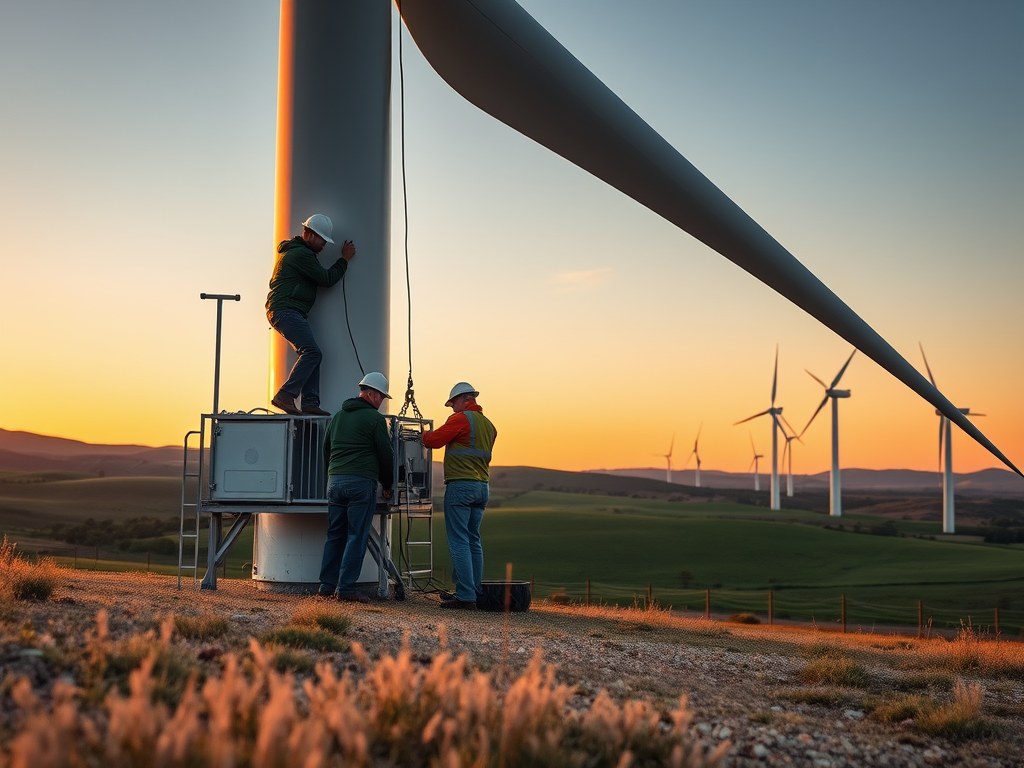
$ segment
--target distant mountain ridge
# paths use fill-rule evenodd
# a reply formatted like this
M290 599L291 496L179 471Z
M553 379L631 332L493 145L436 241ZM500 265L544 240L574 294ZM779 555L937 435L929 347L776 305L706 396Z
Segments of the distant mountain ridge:
M114 445L92 444L81 441L0 428L0 471L17 472L60 471L112 477L119 476L173 476L182 474L182 448L173 446L155 447L136 445Z
M149 447L138 445L107 445L0 428L0 471L16 472L60 471L109 476L176 476L182 473L182 448L178 446ZM495 467L495 472L502 470L502 482L511 484L527 470L546 473L544 482L582 490L605 485L595 480L587 480L588 475L606 475L656 481L659 492L670 492L676 484L684 494L695 484L694 470L674 471L672 485L665 484L665 469L654 468L602 469L578 472L517 467ZM940 478L938 472L909 470L873 470L852 468L843 470L843 489L849 491L879 491L917 493L940 492ZM1024 497L1024 479L1006 470L991 468L975 472L955 475L957 493ZM752 491L751 473L733 473L702 469L702 484L705 488ZM825 472L811 475L794 475L794 490L823 492L828 490L829 475ZM761 472L761 491L768 491L771 475ZM531 475L530 483L541 481Z
M842 470L842 484L844 491L880 491L913 493L941 491L941 477L939 472L898 469L875 470L851 468ZM971 473L954 473L956 493L1024 496L1024 479L1008 470L990 468ZM729 489L752 489L753 483L752 473L732 473L702 469L702 485L706 487ZM829 472L793 476L794 491L828 491ZM651 468L633 468L629 469L606 469L590 470L594 473L665 480L665 469ZM695 482L694 470L673 470L673 484L692 487ZM770 473L762 472L760 476L761 491L768 490L770 483Z

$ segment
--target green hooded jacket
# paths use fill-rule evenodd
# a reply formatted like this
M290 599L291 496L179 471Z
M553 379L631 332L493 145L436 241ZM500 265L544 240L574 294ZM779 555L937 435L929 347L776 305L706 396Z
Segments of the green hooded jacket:
M295 309L306 318L315 301L318 286L332 286L342 279L349 263L341 256L328 270L321 266L316 254L307 246L300 236L288 240L282 241L277 249L281 256L276 263L270 283L270 289L266 304L266 309L268 313L274 310Z
M328 424L324 441L324 457L329 475L352 475L379 481L385 490L392 490L394 482L393 466L394 455L386 420L370 402L357 397L346 400L341 409L332 416Z

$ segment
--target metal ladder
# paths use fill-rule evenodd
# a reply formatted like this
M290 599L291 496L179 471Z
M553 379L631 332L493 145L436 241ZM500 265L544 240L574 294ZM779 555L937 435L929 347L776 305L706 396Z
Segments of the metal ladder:
M401 510L400 517L404 516L408 524L408 531L405 541L399 541L406 567L402 574L408 581L410 588L413 588L418 577L425 577L428 583L433 579L433 504L429 511L412 511L408 492L406 488L406 507ZM413 540L414 527L422 529L422 524L416 525L414 520L424 520L426 527L426 539ZM414 548L426 547L426 563L418 562L414 565ZM411 466L408 471L411 472Z
M194 584L197 580L199 553L200 516L199 511L201 491L202 457L201 449L198 457L199 465L196 472L188 472L190 438L195 435L201 435L202 431L188 431L185 436L183 444L184 451L179 531L178 574L178 587L180 591L183 571L191 571ZM196 479L196 494L195 501L187 501L187 483L190 478ZM185 563L185 552L186 542L189 538L193 542L192 565Z

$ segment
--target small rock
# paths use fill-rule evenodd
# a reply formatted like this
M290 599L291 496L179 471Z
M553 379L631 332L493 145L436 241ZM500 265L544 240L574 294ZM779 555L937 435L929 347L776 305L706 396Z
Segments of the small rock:
M520 654L524 654L526 653L526 649L524 646L520 646L515 653Z
M930 748L922 753L922 756L925 762L932 765L942 764L943 760L943 754L941 750L937 748Z
M762 760L766 759L769 755L769 751L764 745L759 743L754 745L752 750L754 757Z
M727 726L722 726L717 737L721 740L729 738L732 734L732 730Z
M251 615L243 613L231 614L231 620L244 622L252 619Z
M856 710L852 709L848 709L844 711L844 716L849 719L858 720L862 719L864 715L863 711Z
M778 712L782 712L783 710L784 709L780 706L776 705L771 707L771 711Z
M705 723L700 723L697 725L697 729L702 735L706 736L710 734L712 730L712 728L709 724Z
M814 764L815 768L833 768L833 762L830 758L822 756L815 759Z
M43 651L39 649L31 648L26 648L21 650L20 654L24 657L41 658L43 655Z

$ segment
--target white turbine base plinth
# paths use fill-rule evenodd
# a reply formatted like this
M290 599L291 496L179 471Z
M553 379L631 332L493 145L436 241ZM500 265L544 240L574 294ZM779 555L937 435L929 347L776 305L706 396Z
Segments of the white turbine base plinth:
M255 516L255 530L253 548L253 569L252 578L259 590L304 594L317 591L320 584L319 576L326 537L327 519L323 513L262 513ZM368 551L364 556L363 565L358 580L361 585L376 585L378 581L378 566ZM380 533L381 517L376 515L372 526Z

